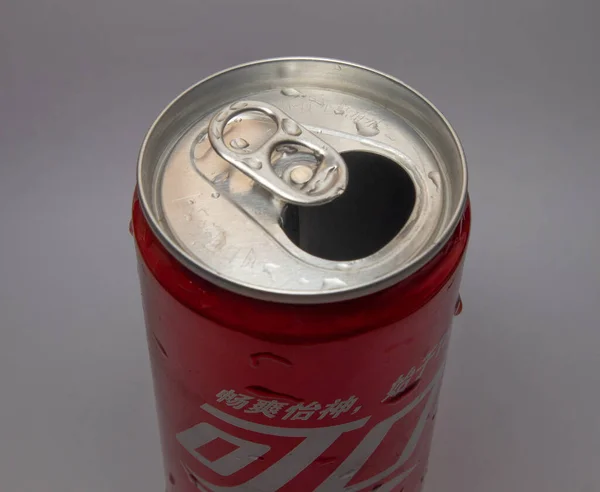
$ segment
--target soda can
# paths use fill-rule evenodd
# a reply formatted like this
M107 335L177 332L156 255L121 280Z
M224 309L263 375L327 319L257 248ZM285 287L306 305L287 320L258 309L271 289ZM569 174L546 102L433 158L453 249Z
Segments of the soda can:
M441 113L424 97L396 79L363 66L326 59L290 58L259 61L214 74L183 93L164 110L147 134L140 153L131 227L135 240L168 492L293 492L420 491L423 486L452 319L461 307L458 290L470 225L465 156L456 134Z

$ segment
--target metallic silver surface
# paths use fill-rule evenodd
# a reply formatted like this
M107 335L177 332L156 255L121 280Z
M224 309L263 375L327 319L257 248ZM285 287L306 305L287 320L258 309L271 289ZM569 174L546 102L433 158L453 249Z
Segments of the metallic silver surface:
M331 146L316 136L275 106L259 101L237 101L217 113L209 123L208 137L213 150L222 158L284 202L307 206L324 204L339 196L344 190L348 182L347 170L344 160ZM228 145L225 141L226 126L235 117L249 112L259 112L271 118L276 125L275 133L268 136L266 141L255 150L251 149L251 143L242 137L232 139ZM289 174L285 173L285 165L274 168L271 161L273 153L294 144L301 145L314 152L318 162L313 170L306 166L294 167Z
M467 185L466 163L459 141L443 116L422 96L395 79L364 67L334 60L293 58L262 61L236 67L212 76L186 91L163 112L147 135L140 153L138 172L139 192L146 216L161 242L181 261L198 274L229 289L255 297L285 302L327 302L359 296L384 288L417 271L438 252L454 230L465 206ZM308 197L294 189L293 181L302 181L310 170L309 187L332 168L327 158L315 158L314 150L330 155L336 149L331 159L340 171L332 176L345 181L344 168L336 164L335 155L353 151L370 152L389 158L408 173L415 189L415 203L408 221L390 242L371 255L351 261L337 262L310 255L291 242L279 224L284 203L266 189L290 202L300 203ZM318 137L313 140L301 132L305 129ZM246 154L248 161L238 163L240 153ZM337 182L324 188L336 192Z

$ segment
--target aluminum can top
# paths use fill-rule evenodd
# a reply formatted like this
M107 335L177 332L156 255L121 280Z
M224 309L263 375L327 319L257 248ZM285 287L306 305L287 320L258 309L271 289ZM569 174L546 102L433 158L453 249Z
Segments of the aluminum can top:
M345 300L367 295L406 279L430 261L450 238L462 216L467 199L467 167L461 144L447 120L427 99L397 79L362 66L336 60L313 58L285 58L259 61L231 68L205 79L184 92L165 109L147 133L140 152L138 164L138 188L142 210L152 230L169 252L191 271L216 284L243 295L276 302L312 304Z

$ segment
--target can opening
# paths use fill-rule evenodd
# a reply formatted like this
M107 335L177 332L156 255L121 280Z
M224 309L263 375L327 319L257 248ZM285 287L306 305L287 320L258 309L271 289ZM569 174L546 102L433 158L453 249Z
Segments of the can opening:
M348 167L349 177L348 186L343 194L331 202L324 205L313 207L305 207L289 204L284 207L281 217L281 227L290 240L300 248L311 255L334 261L350 261L366 257L377 252L391 241L401 230L408 220L415 205L416 193L414 183L402 166L388 158L374 153L362 151L350 151L341 154Z

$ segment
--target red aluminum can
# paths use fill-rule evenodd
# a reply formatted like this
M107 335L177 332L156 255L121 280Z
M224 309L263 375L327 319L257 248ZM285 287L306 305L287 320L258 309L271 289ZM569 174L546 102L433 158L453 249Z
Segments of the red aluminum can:
M339 61L294 58L260 61L218 73L186 91L165 110L148 133L140 155L132 224L139 260L139 271L157 404L168 492L217 491L418 492L424 480L452 318L460 306L458 290L470 225L464 154L452 128L436 109L419 94L393 78L367 68Z

